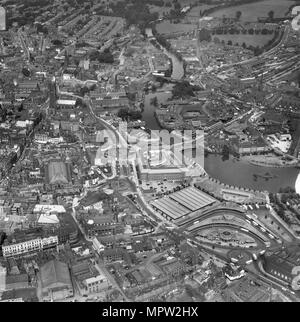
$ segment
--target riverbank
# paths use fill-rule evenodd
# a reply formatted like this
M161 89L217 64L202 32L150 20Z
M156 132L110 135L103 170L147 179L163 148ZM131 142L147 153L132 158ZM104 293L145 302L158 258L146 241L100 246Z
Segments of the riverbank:
M297 167L299 164L297 160L287 161L285 160L281 157L274 155L252 155L250 156L241 156L240 159L241 161L245 161L253 165L263 167L276 168Z
M224 183L232 186L243 187L255 190L275 193L279 192L280 188L295 187L297 179L298 189L300 193L300 184L299 169L295 167L285 167L273 168L254 165L242 160L237 161L232 157L225 161L222 160L222 155L214 154L208 154L205 158L204 163L204 167L207 173L212 177ZM267 180L260 177L254 177L255 174L264 173L268 173L273 177Z
M159 104L167 104L168 100L172 97L172 93L171 93L173 85L168 84L163 87L162 91L154 93L145 94L144 107L142 114L142 120L146 122L146 127L151 130L155 130L163 128L163 123L162 125L160 121L156 114L156 107L151 104L151 98L156 96ZM185 73L184 69L184 65L183 61L178 58L175 54L169 51L165 48L156 40L154 41L159 45L161 50L171 59L172 65L172 71L171 78L174 80L180 80L183 78ZM152 29L148 28L147 33L148 37L153 37Z

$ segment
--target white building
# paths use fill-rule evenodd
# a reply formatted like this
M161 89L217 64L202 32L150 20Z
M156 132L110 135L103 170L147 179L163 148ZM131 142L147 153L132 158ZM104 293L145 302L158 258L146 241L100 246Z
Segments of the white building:
M56 101L57 107L63 109L72 109L74 108L76 104L76 100L68 100L64 99L60 99Z
M16 256L24 254L29 252L40 251L46 248L52 247L58 245L58 236L50 236L43 238L39 237L34 239L21 242L17 243L13 243L8 245L3 245L2 248L3 256L5 257Z
M39 217L38 222L39 224L46 225L59 225L60 222L56 214L48 214L42 213Z
M290 134L277 134L275 135L269 135L267 138L271 145L274 149L278 149L283 152L286 153L287 153L290 147L292 142L292 138Z
M40 204L36 204L33 211L35 212L33 213L45 213L49 214L54 213L66 213L66 212L65 208L61 205L52 205Z
M6 9L2 7L0 7L0 30L2 31L6 30Z
M102 274L98 275L99 276L89 278L83 281L84 285L85 285L88 292L89 293L96 293L101 292L107 289L110 285L109 281L108 280L105 275Z
M93 247L98 254L102 251L106 250L105 249L105 246L102 244L100 242L97 238L96 236L93 240Z

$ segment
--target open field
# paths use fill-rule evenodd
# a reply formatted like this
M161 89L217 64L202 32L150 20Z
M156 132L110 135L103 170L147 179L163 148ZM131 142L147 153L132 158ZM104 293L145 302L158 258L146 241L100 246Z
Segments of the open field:
M196 27L196 25L192 24L179 23L177 24L170 23L169 21L164 21L158 24L157 23L156 29L158 33L163 34L170 34L180 32L187 32L194 31Z
M242 11L241 21L249 21L253 22L257 21L257 18L262 17L267 17L269 11L274 10L274 17L284 17L288 10L290 6L297 2L296 1L290 0L264 0L266 1L261 1L257 3L254 3L242 5L221 9L211 14L211 16L221 18L225 15L227 17L235 17L236 11Z
M234 46L237 42L240 46L244 43L248 46L252 45L252 46L256 47L257 46L261 47L267 44L273 37L273 35L246 35L242 34L238 35L232 35L229 34L225 35L217 35L213 36L213 40L216 36L220 41L224 40L226 44L230 39L232 42Z

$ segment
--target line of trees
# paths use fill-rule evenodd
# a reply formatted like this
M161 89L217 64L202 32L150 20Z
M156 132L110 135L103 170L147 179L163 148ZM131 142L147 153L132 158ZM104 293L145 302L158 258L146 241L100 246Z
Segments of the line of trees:
M121 118L122 118L123 121L130 121L130 120L134 121L142 118L142 113L139 111L131 110L128 108L122 108L118 111L117 116Z
M229 35L240 34L247 34L252 35L256 34L256 35L260 34L265 35L276 34L277 37L279 32L277 29L266 29L268 28L256 29L252 28L246 29L242 29L231 27L232 28L228 28L220 27L222 28L217 28L212 31L212 35L224 35L231 34Z

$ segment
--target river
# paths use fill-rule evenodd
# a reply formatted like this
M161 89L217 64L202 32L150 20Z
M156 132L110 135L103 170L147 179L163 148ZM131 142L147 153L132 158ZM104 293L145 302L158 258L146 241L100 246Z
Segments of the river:
M222 156L209 154L205 159L204 167L208 174L226 184L244 187L262 191L266 190L273 193L278 192L281 187L296 187L296 191L300 194L300 180L299 169L295 168L273 168L256 166L244 161L236 161L233 157L226 161L222 161ZM165 85L159 92L154 93L150 93L145 96L145 101L143 115L142 119L146 122L146 127L150 129L157 130L161 128L155 117L155 107L149 103L152 97L156 96L158 100L158 103L165 103L172 95L170 91L170 86ZM164 50L167 55L172 59L172 64L173 68L172 73L172 78L179 80L183 78L184 74L184 69L183 64L175 55ZM254 175L264 175L268 173L274 178L268 179L260 177L255 178Z
M144 109L142 114L142 118L146 123L146 127L150 129L156 130L161 129L161 127L158 122L155 116L155 108L150 102L152 98L156 96L159 104L164 103L172 96L171 92L172 86L168 85L164 85L162 89L159 89L159 92L151 93L145 95ZM172 60L172 73L171 78L177 80L181 80L184 76L184 69L183 62L178 59L174 54L169 52L165 48L164 50L165 54Z
M226 184L244 187L262 191L278 192L280 188L291 187L295 187L299 169L290 167L286 168L273 168L256 166L244 161L236 161L233 157L226 161L222 161L222 156L220 155L209 154L205 159L204 166L205 169L210 176L215 178ZM264 175L268 172L274 178L268 179L260 177L254 178L254 174Z
M157 120L155 116L155 111L156 107L151 104L150 102L152 98L156 96L158 100L158 104L163 103L164 103L172 96L171 92L166 90L165 92L160 92L150 93L145 95L144 108L144 109L142 113L142 118L146 123L146 127L149 129L153 130L157 130L161 129L161 127Z

